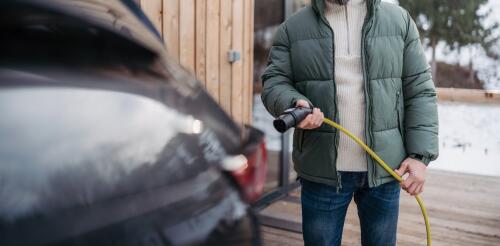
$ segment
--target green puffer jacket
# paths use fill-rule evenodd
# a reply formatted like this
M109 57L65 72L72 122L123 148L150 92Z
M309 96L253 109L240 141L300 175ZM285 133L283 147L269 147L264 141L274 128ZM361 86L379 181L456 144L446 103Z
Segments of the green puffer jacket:
M365 138L368 145L393 168L397 168L406 157L418 156L426 164L438 157L438 129L437 98L429 67L421 45L417 28L407 11L396 5L375 0L367 0L367 14L362 31L362 63L365 86L366 107ZM263 82L262 101L269 112L276 117L286 109L293 107L297 100L304 99L312 105L321 109L325 116L338 122L338 116L334 67L334 34L323 14L324 0L312 0L311 5L307 6L292 16L278 28L270 53L268 65L262 77ZM312 130L295 129L293 140L293 154L294 167L300 177L312 181L336 186L339 182L336 167L336 155L340 132L325 124L319 128ZM368 155L368 180L371 188L394 180Z

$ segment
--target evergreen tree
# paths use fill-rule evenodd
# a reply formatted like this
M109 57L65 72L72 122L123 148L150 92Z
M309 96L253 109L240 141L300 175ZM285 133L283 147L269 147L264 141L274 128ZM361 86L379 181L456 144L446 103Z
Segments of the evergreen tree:
M490 27L484 27L484 19L491 15L491 10L487 11L483 14L479 13L479 9L489 0L399 0L401 6L409 11L417 26L423 39L424 37L432 50L432 55L431 62L433 77L436 77L437 70L437 66L435 57L436 53L436 46L439 41L443 41L452 49L459 49L463 47L479 45L484 48L488 53L490 46L498 40L493 36L494 30L498 28L498 24ZM472 59L469 67L472 69ZM472 77L473 73L471 69Z
M498 28L498 23L488 27L485 27L483 23L488 16L492 13L491 9L481 14L479 10L482 5L487 3L487 0L459 0L460 4L462 7L457 14L460 18L456 18L456 24L454 28L457 34L453 41L457 49L468 47L470 50L469 64L470 78L471 83L474 83L473 58L474 50L477 48L482 48L488 54L492 54L491 47L498 41L498 37L494 34Z

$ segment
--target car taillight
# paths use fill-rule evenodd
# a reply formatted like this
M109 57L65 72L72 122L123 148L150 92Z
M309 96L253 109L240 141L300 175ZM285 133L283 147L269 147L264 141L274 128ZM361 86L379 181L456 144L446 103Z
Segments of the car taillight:
M263 192L266 178L267 170L267 153L264 141L262 141L260 145L251 153L247 154L246 158L246 162L242 165L236 170L231 171L231 173L240 187L242 192L243 197L247 202L251 203L256 201L260 196Z

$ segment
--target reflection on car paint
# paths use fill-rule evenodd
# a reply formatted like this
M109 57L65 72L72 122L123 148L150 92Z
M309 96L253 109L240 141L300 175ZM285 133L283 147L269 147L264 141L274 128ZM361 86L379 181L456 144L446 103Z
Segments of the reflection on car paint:
M221 223L220 218L233 219L235 220L241 217L245 211L246 206L239 201L237 193L230 193L216 206L210 208L198 215L185 220L178 224L165 228L163 232L173 245L189 245L201 241L206 238L211 234L213 229L217 224ZM230 223L235 221L224 221L224 223ZM232 215L228 212L232 212L234 215Z
M10 89L0 91L0 137L0 205L0 219L11 220L47 207L57 207L78 204L90 204L116 191L104 191L102 187L114 187L130 177L138 170L150 166L167 164L160 160L163 149L177 136L198 134L209 136L214 134L202 132L202 128L197 119L182 114L158 102L148 98L125 93L85 89L53 88L38 88L34 89ZM169 164L189 164L195 162L186 145L180 144L168 159ZM50 201L51 193L64 191L76 194L68 194L67 201ZM209 149L220 154L221 150L214 147ZM215 155L207 157L217 159ZM87 178L75 178L83 175ZM165 176L165 183L169 177Z
M200 141L201 145L203 149L203 155L206 160L210 162L213 162L218 161L222 159L222 157L226 156L226 152L213 132L209 130L208 130L201 134Z

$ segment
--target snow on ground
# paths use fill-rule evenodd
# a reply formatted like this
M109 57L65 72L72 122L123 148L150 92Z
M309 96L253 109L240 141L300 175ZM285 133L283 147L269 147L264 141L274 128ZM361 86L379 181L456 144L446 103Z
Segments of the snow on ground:
M488 104L454 103L456 102L444 102L439 104L440 136L440 156L437 161L431 163L430 168L444 170L494 176L500 176L500 105ZM265 109L260 99L260 95L254 96L254 126L266 133L266 138L267 148L271 150L280 150L281 142L280 134L273 128L272 123L273 118ZM292 130L287 133L291 134Z
M437 161L431 164L431 168L478 174L500 176L500 105L488 104L454 103L448 102L439 104L440 136L440 156Z

